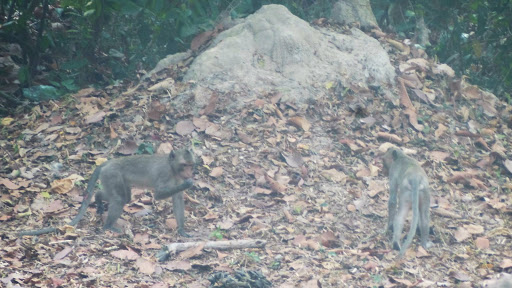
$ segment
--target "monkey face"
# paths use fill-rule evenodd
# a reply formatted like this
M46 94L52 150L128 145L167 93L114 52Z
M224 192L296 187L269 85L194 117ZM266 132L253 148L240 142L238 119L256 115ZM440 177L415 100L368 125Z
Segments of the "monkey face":
M180 176L184 179L186 179L193 178L194 170L194 165L186 164L184 164L180 173Z

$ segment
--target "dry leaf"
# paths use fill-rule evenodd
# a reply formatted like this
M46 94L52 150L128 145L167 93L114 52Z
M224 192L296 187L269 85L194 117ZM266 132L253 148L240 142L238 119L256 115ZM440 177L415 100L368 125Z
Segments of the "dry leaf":
M185 120L178 122L176 125L176 133L182 136L190 134L194 131L195 127L192 121L186 120Z
M471 234L483 234L484 232L484 227L479 225L471 224L467 225L462 226Z
M7 188L11 190L15 190L20 188L20 186L15 184L8 179L4 178L0 178L0 184L4 185Z
M113 251L109 254L117 258L125 260L135 260L139 258L140 256L135 252L131 250L115 250L117 251Z
M297 116L289 119L288 122L289 123L294 126L298 128L300 128L306 132L310 130L311 126L311 125L308 120L302 117Z
M178 255L179 259L188 259L202 254L202 250L205 244L204 241L196 246L188 249L182 252Z
M215 178L216 178L222 175L223 173L223 168L221 167L215 167L215 169L214 167L210 173L210 176L214 177Z
M284 193L286 190L286 186L283 185L273 179L265 173L264 175L265 179L269 185L272 191L278 193Z
M488 249L490 247L490 243L488 239L484 237L479 237L475 240L475 244L478 249Z
M145 274L150 275L154 273L156 269L156 265L155 263L141 257L136 260L135 265L139 270L141 272Z
M96 113L87 117L86 118L85 123L88 124L96 123L102 121L106 113L102 111L100 111Z
M442 124L438 124L438 130L437 128L434 134L436 138L438 138L442 136L448 129L448 127L447 127Z
M386 140L387 141L389 141L400 144L401 143L404 141L398 136L397 135L383 132L378 132L377 136ZM397 146L391 145L391 147L395 147ZM388 148L390 148L389 146ZM383 152L385 152L384 150ZM387 152L387 149L386 150Z
M72 190L74 186L74 182L72 179L66 178L67 179L62 179L53 181L51 184L51 191L61 194L65 194Z
M56 254L55 255L53 259L54 261L56 260L60 260L67 256L72 250L73 252L73 248L69 246L66 246L66 247Z
M209 100L209 102L205 108L199 111L199 114L202 115L208 115L215 111L219 97L217 93L215 92L213 92Z

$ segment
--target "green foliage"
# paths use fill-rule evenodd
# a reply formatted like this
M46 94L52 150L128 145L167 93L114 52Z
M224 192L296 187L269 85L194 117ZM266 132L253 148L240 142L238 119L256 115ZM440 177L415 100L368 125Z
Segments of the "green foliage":
M372 0L371 3L376 17L381 27L386 28L390 26L403 37L412 38L416 36L416 23L419 16L423 17L428 28L431 32L430 37L431 46L426 48L429 55L438 57L440 62L449 64L460 75L468 75L470 82L486 88L502 99L507 100L507 91L512 90L512 32L512 2L508 0L472 0L468 1L456 0L452 1L434 0Z
M138 147L135 153L136 154L138 155L143 154L147 154L151 155L154 154L154 148L152 144L150 143L141 143Z
M218 227L217 226L216 230L212 231L211 235L210 233L210 238L214 238L218 240L222 240L224 237L224 231Z
M257 263L261 261L261 260L259 256L256 252L252 251L250 252L246 252L245 255L248 256L249 259L253 262Z

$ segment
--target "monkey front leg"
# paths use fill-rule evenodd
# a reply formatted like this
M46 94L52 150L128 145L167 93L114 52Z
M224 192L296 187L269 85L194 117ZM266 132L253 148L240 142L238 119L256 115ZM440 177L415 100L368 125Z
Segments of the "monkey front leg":
M155 190L155 199L158 200L164 199L172 196L187 189L191 187L194 183L192 179L186 179L183 183L177 186L173 187L168 187L160 188Z
M185 209L183 192L179 192L181 193L174 194L173 197L173 212L177 222L178 226L178 234L184 237L190 238L191 236L185 232L184 226L185 220L184 211Z

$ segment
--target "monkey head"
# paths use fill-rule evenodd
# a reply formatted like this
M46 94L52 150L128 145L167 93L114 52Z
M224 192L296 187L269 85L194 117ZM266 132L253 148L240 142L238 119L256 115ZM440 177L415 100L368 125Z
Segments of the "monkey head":
M195 158L193 152L189 149L182 149L175 151L171 151L169 155L169 159L172 169L176 174L178 176L183 180L193 178L195 163Z

